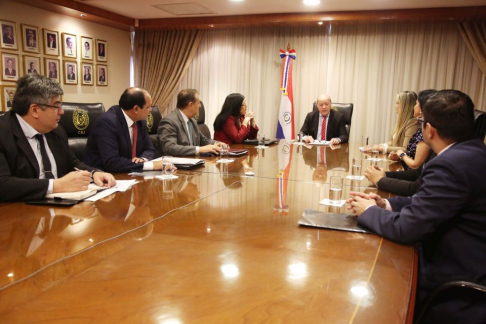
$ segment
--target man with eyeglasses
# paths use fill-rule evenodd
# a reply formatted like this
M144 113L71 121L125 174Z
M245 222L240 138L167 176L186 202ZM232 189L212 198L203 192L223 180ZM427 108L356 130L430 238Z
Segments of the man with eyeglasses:
M109 187L115 185L115 179L111 174L100 171L85 164L78 160L69 146L65 131L58 124L61 117L64 113L60 99L63 91L57 82L38 74L27 74L18 80L12 109L0 118L0 201L17 201L42 199L46 194L61 192L72 192L86 190L92 179L97 185Z
M419 244L419 268L415 314L419 315L426 300L437 287L449 281L465 280L486 284L486 278L486 187L486 145L474 135L474 104L466 94L455 90L443 90L430 97L422 108L424 115L422 126L424 140L437 155L433 160L428 162L422 173L422 183L416 194L411 197L397 197L385 200L374 194L352 193L348 201L350 207L358 216L358 223L370 229L388 239L403 244ZM456 291L454 297L448 296L432 307L421 323L486 323L486 301L470 297L472 292L463 293Z

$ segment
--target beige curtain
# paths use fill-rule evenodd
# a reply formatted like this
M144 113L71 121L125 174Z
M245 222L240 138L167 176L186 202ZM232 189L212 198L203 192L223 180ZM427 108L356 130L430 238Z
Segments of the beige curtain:
M338 25L313 27L260 28L206 31L192 63L177 89L198 88L206 108L206 123L214 134L212 125L227 95L233 92L239 92L246 96L249 106L256 114L256 120L261 132L270 137L276 136L277 119L281 96L280 85L282 62L279 56L279 48L285 48L288 41L297 52L297 58L293 66L295 120L295 129L299 130L319 93L329 93L334 102L351 102L355 105L352 121L350 141L359 141L362 134L369 135L371 142L387 142L396 120L394 109L395 98L398 93L405 90L419 91L426 89L458 89L470 95L478 109L484 110L486 103L486 79L464 43L455 23L391 23L387 24ZM175 108L175 98L171 99L168 112Z
M135 55L136 59L135 66L135 85L145 89L152 95L153 105L159 106L160 111L163 112L174 95L177 87L180 83L186 72L198 48L204 31L196 30L168 31L152 30L136 31L135 37L136 51Z
M484 75L486 76L486 22L482 21L483 22L468 22L458 23L457 25L461 35L464 41L475 61L478 65Z

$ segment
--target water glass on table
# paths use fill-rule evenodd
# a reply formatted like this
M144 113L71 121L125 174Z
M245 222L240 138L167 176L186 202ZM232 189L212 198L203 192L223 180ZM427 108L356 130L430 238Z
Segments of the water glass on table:
M357 177L361 176L362 163L362 159L357 157L354 157L352 160L352 176Z
M222 147L220 150L220 162L228 162L228 158L229 152L228 147Z
M329 199L331 204L337 205L341 203L342 197L343 181L342 177L338 176L332 176L331 175L330 180Z
M364 148L369 145L369 139L368 135L363 135L362 138L362 147Z
M171 178L174 171L173 158L170 156L164 156L162 159L162 174L164 178Z
M259 133L258 136L258 145L262 147L265 146L265 135L263 133Z

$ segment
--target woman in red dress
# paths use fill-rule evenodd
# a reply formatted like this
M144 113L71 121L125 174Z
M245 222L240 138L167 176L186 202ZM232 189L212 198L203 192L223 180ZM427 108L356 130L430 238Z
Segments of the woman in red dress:
M258 128L255 123L253 111L247 111L248 107L244 96L238 93L234 93L227 96L220 112L216 118L213 125L215 130L214 139L228 144L235 144L240 143L244 140L249 139L253 139L257 138Z

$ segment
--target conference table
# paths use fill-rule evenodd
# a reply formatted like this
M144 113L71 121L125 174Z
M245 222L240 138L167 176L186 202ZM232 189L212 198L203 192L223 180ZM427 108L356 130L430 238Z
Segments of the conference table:
M334 147L304 146L286 140L262 149L241 144L231 147L248 149L248 154L235 158L232 163L218 163L219 157L205 158L205 166L191 170L177 170L177 180L160 180L157 172L129 175L116 173L117 180L135 179L139 182L126 191L116 193L95 202L82 202L74 206L52 208L21 203L0 203L0 323L354 323L412 323L417 260L415 247L397 244L376 235L299 226L298 221L306 209L336 213L351 213L346 207L320 205L321 200L328 197L330 176L340 176L344 178L350 174L350 162L353 157L363 157L363 166L378 164L386 168L397 167L390 161L372 161L351 143ZM367 180L344 180L344 199L350 191L375 192L387 198L391 195L378 190Z

